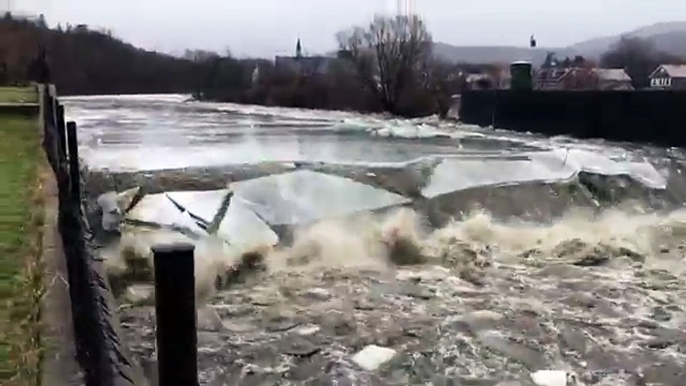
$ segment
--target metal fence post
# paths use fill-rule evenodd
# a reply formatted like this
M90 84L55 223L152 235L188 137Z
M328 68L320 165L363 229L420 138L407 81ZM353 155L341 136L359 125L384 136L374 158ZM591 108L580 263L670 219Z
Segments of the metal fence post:
M184 243L183 244L161 245L153 248L154 258L155 284L156 332L157 346L158 378L160 386L181 385L198 386L197 342L197 318L195 300L194 245Z
M56 127L58 135L58 145L60 163L61 162L66 159L67 149L66 128L64 114L64 107L62 104L58 104L56 114Z
M77 127L75 122L69 121L67 124L67 140L69 156L70 191L72 198L75 202L80 203L81 199L80 172L78 154Z
M44 108L44 120L47 125L54 123L54 102L53 98L49 93L48 87L46 85L45 89Z

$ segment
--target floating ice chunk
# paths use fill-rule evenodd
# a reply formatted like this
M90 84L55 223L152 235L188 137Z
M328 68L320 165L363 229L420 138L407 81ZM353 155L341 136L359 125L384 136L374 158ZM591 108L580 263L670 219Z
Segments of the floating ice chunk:
M578 149L556 149L548 151L525 153L518 156L446 158L435 168L429 183L422 192L425 197L432 198L437 196L475 187L488 186L508 185L526 182L562 182L572 180L580 171L604 175L626 175L651 188L662 189L666 187L666 179L649 163L617 159L605 154Z
M348 215L357 212L384 208L410 202L410 200L402 196L346 178L305 170L291 172L232 183L236 197L243 199L249 209L253 211L270 224L302 224L329 218Z
M565 371L559 370L541 370L531 374L531 378L534 383L538 386L567 386L567 375Z
M565 162L557 154L544 152L542 153L534 153L514 158L510 157L490 157L448 158L442 161L434 170L429 183L422 193L425 197L431 198L441 195L476 187L510 184L532 181L568 181L577 175L578 168Z
M450 137L449 133L442 131L437 128L427 124L409 121L391 121L389 122L385 122L383 126L369 129L368 131L372 136L405 138L409 139L418 138Z
M312 335L320 331L320 327L315 325L307 325L309 326L304 326L296 330L297 334L305 336Z
M621 159L604 154L580 149L570 149L567 156L568 162L575 165L579 170L591 173L606 175L627 175L649 187L657 189L664 189L666 186L666 181L654 167L649 163L645 161L639 162Z
M353 362L363 369L369 371L373 371L377 369L382 365L392 359L395 355L396 351L392 349L373 345L369 345L352 357Z

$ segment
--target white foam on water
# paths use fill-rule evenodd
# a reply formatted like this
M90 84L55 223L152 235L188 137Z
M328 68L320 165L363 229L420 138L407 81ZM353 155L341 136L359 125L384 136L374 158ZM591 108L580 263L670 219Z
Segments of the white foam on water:
M555 261L554 249L565 242L575 240L591 247L604 245L617 251L625 250L645 256L644 269L661 269L676 275L686 275L686 255L681 246L686 230L686 210L663 214L631 214L618 210L606 210L598 216L583 210L572 210L549 225L516 221L505 223L494 220L487 212L475 212L461 221L455 221L440 229L428 230L423 218L411 209L401 208L385 214L360 213L344 218L324 220L295 228L293 245L287 246L258 245L262 234L259 228L245 227L240 237L254 241L249 247L262 253L270 272L295 271L317 271L330 268L389 270L394 266L391 251L391 245L401 239L407 240L421 251L427 264L445 264L448 257L455 264L472 264L474 255L465 250L480 251L488 249L492 252L487 258L503 263L515 264L523 259L522 253L534 249L538 250L540 258ZM196 244L199 297L211 293L214 279L239 261L246 248L230 246L216 238L203 238L191 242ZM152 245L186 238L174 232L129 228L124 234L120 245L108 264L112 272L122 273L122 250L135 250L135 254L150 259ZM619 281L632 280L620 269L610 269L604 275ZM587 252L581 249L578 256L567 256L566 259L584 258ZM666 249L670 250L668 254L661 253Z
M393 242L401 238L419 246L421 238L427 234L423 219L413 210L405 208L398 208L386 214L378 214L362 213L346 218L326 220L307 226L300 227L295 230L294 241L291 246L276 248L273 253L267 257L268 267L275 272L286 270L316 270L322 268L363 268L379 270L385 270L392 266L389 248Z
M106 250L104 254L106 271L111 275L121 275L130 272L126 260L131 259L143 260L151 270L154 265L152 248L159 245L174 244L180 242L189 243L195 246L194 272L195 276L197 301L201 303L207 301L215 291L214 284L218 275L223 275L231 267L236 265L241 258L242 252L215 237L204 237L198 240L191 239L179 233L163 229L147 229L140 227L125 227L120 241L117 245Z

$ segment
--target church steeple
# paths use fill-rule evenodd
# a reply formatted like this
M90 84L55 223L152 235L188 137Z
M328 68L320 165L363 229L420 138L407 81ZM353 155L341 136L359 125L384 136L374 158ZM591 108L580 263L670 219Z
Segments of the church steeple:
M298 38L296 46L296 58L301 58L302 56L302 47L300 38Z

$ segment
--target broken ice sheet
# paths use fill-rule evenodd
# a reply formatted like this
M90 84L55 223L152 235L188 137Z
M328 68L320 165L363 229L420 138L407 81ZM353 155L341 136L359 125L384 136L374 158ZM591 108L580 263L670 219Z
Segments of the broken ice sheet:
M204 234L215 232L210 225L216 218L218 222L216 235L227 242L247 249L263 246L274 246L278 241L278 237L269 225L298 225L343 216L359 212L384 208L409 203L409 198L345 178L304 170L238 182L231 185L231 190L170 192L145 196L127 215L127 219L170 226L183 226ZM226 208L226 213L221 215L221 207Z
M251 210L247 206L241 198L234 196L223 219L220 224L217 233L219 237L226 240L230 243L236 245L240 245L247 249L251 249L262 246L272 246L277 244L279 239L275 232Z
M465 158L445 158L434 170L429 183L421 192L426 198L433 198L445 194L476 187L518 183L530 181L565 181L577 176L578 169L572 165L566 164L564 158L560 158L560 154L553 152L541 152L518 157L482 158L475 157Z
M203 232L196 222L186 213L181 212L164 194L153 194L144 196L126 215L125 219L171 227L183 227L200 234Z
M229 200L229 205L219 222L219 226L216 232L217 236L231 244L240 245L247 249L268 245L272 246L278 243L278 237L272 229L253 212L249 209L244 200L234 194ZM167 195L194 215L210 223L217 217L228 195L232 194L231 190L225 189L213 191L198 191L168 192Z
M180 191L166 192L165 194L174 201L182 206L194 215L199 216L207 222L211 222L216 214L220 209L223 201L230 192L227 188L222 190L200 191Z
M202 219L201 223L211 223L221 208L230 190L217 190L215 191L177 191L145 196L127 215L127 219L140 221L168 226L181 226L189 228L200 235L207 234L198 224L198 219ZM226 212L220 222L216 234L221 239L229 243L240 245L247 249L265 245L272 246L278 242L278 237L272 229L242 203L240 198L233 197Z
M430 198L474 187L491 186L529 182L560 182L569 181L582 171L602 175L627 175L645 185L655 189L665 189L666 181L650 163L622 160L606 154L576 149L555 149L553 150L494 157L453 157L444 159L434 170L429 183L422 193L425 197Z
M305 170L298 171L237 182L231 185L235 192L235 196L244 199L247 206L265 220L272 225L291 224L302 224L351 214L364 211L384 208L409 203L410 200L402 196L346 178Z

